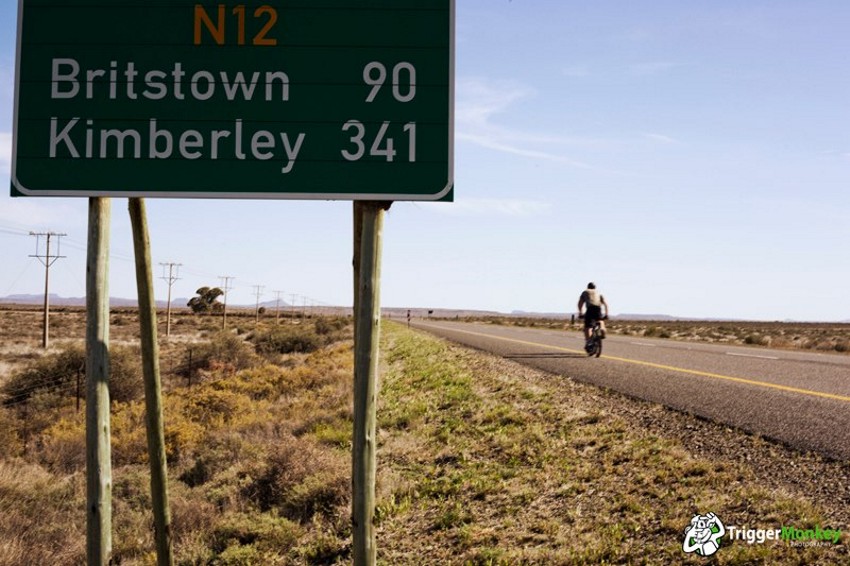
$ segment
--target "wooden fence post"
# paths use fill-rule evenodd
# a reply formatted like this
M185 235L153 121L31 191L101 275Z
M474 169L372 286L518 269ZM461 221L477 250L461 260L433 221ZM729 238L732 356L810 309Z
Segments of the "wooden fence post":
M384 211L390 207L390 202L354 202L355 247L354 252L355 292L354 296L355 318L354 413L352 460L352 489L353 561L356 566L374 565L376 558L374 522L376 465L376 403L378 388L378 357L380 330L380 273Z
M129 198L129 210L133 232L142 354L146 411L146 424L150 471L151 494L154 517L157 562L158 566L172 566L174 562L172 553L171 524L168 499L167 464L164 434L158 342L157 337L156 312L153 289L150 242L146 218L145 201L140 198Z
M86 328L86 377L87 381L86 412L87 511L87 566L106 566L110 561L112 549L112 480L109 401L109 303L108 282L110 198L89 198L86 292L87 323Z

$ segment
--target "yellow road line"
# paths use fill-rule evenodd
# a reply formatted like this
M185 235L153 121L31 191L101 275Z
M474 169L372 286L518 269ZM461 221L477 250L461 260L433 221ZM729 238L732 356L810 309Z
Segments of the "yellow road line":
M846 402L850 402L850 396L841 395L793 387L772 383L690 369L621 357L603 355L605 359L682 373L723 380L789 392L819 397ZM422 324L422 326L437 328L453 332L463 333L481 337L489 338L531 346L540 347L573 353L586 354L584 351L512 338L429 324Z

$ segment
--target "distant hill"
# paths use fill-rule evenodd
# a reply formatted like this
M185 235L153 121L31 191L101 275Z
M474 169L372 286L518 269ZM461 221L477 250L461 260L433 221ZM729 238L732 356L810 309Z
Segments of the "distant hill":
M623 313L611 318L627 320L642 321L670 321L681 320L681 319L670 315L654 314L635 314Z
M0 304L37 305L43 305L44 295L26 294L16 294L4 297L0 297ZM85 306L86 302L85 297L64 297L51 293L49 297L50 304L56 306ZM139 304L136 299L131 299L110 297L110 307L135 307ZM172 307L185 307L189 298L177 298L172 300ZM167 305L167 301L156 301L157 307L165 308Z

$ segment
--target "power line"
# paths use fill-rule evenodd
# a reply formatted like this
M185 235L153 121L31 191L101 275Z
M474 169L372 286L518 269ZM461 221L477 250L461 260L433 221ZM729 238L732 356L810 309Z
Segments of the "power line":
M52 264L57 260L66 256L61 255L61 237L66 236L68 234L49 231L47 232L30 232L29 234L36 237L36 253L29 256L37 258L45 267L45 280L42 347L47 349L49 345L49 271ZM46 237L45 255L39 255L41 237ZM51 239L56 237L56 251L55 255L51 255Z
M218 276L221 281L222 279L222 285L221 287L224 293L223 298L223 307L222 330L226 330L226 318L227 296L228 291L232 288L229 282L236 278L232 276Z
M254 293L256 297L255 321L258 325L259 321L259 300L263 290L265 286L259 285L253 285L254 289L255 289Z
M171 305L172 287L175 282L180 279L179 274L179 268L183 264L171 262L161 263L160 264L163 268L163 276L160 278L166 281L168 285L167 312L166 313L166 337L170 336L171 320ZM168 275L165 274L165 268L168 267ZM177 269L175 274L175 266Z
M276 294L276 322L279 322L280 314L280 308L281 294L283 294L283 291L278 290L274 290L276 291L272 291Z

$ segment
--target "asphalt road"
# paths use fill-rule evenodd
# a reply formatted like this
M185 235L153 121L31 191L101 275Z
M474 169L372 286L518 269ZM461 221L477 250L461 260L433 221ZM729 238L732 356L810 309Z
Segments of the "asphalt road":
M413 321L412 325L456 342L579 381L604 387L638 398L655 402L774 439L798 449L814 451L839 460L850 460L850 356L680 342L670 340L609 336L605 341L601 358L588 358L583 351L583 336L578 332L523 328L470 323Z

